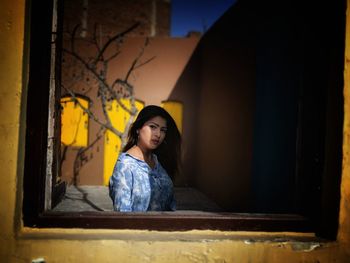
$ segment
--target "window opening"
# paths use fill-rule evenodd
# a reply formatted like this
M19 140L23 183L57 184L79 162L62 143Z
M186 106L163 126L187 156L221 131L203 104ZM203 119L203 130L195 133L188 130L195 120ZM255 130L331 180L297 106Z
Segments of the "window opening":
M169 229L169 221L172 229L182 229L203 228L235 230L286 230L311 231L310 222L322 222L323 205L319 188L325 189L321 172L323 162L316 164L311 159L321 155L331 167L338 168L340 155L330 161L328 154L322 147L337 138L325 137L325 131L335 125L341 130L341 96L341 80L342 62L334 62L334 58L343 58L343 50L335 53L329 52L326 61L319 61L317 69L313 69L317 53L312 46L324 32L331 36L331 32L319 30L313 35L291 35L292 44L283 41L281 47L277 46L270 62L268 40L264 39L264 33L280 29L277 22L274 28L267 20L256 29L256 21L246 3L238 3L205 34L185 65L173 90L164 97L164 89L157 89L156 85L151 85L152 94L163 95L157 99L173 115L185 138L189 140L187 157L194 166L199 159L202 164L198 171L189 166L187 172L196 171L197 178L192 179L179 187L179 193L185 196L184 201L205 200L201 209L210 213L195 212L191 214L149 213L139 215L108 212L89 199L94 194L87 189L76 188L90 208L78 213L61 212L56 205L65 193L66 188L65 167L59 162L68 158L60 158L55 149L60 149L59 133L65 138L66 110L62 111L62 131L59 124L60 116L56 105L68 105L68 98L81 108L84 118L89 117L89 124L84 120L84 133L75 128L76 133L84 139L75 141L79 156L77 163L71 162L71 170L74 174L82 168L90 170L86 163L97 151L103 153L99 178L90 185L101 186L106 185L116 152L122 145L121 139L126 136L125 131L132 121L128 121L128 115L135 115L146 103L137 99L134 95L140 68L145 70L144 80L155 71L147 69L161 59L148 50L154 46L161 50L156 38L147 39L148 29L142 23L131 25L122 31L105 26L91 23L91 10L96 10L89 1L84 1L83 28L77 22L64 27L70 33L61 39L58 32L66 32L61 25L63 10L57 1L46 3L45 10L54 10L43 18L49 26L35 18L40 11L33 2L31 28L32 41L29 85L24 192L24 223L28 225L76 227L130 228ZM252 130L234 130L238 126L251 125L254 121L241 119L247 114L253 116L255 88L245 89L236 87L255 87L255 81L260 81L259 85L279 85L290 77L295 85L301 84L296 93L301 96L297 100L304 107L303 111L296 110L299 122L295 128L298 133L295 140L297 160L295 186L294 201L296 206L284 214L270 214L269 209L258 211L266 214L238 214L233 212L254 212L254 210L222 209L221 204L229 203L234 198L215 197L210 190L210 179L205 187L199 176L208 163L224 164L230 162L220 150L208 155L203 149L215 148L216 142L234 135L237 143L243 142ZM121 69L122 77L111 73L111 68L117 67L108 63L125 54L120 48L126 46L131 49L133 56L127 66ZM314 32L313 27L319 16L303 5L302 17L307 23L306 31ZM276 21L288 24L288 33L301 28L299 22L291 19L293 13L287 13L286 20L271 14ZM99 90L96 95L103 107L95 112L96 104L90 99L88 104L77 95L87 96L95 86ZM274 63L275 75L262 74L255 78L256 70L263 67L265 63ZM232 24L230 19L234 19L234 28L238 41L233 40L224 33L225 25ZM328 20L333 17L340 17L333 25L344 25L344 6L338 4L337 10L342 16L329 15ZM317 79L321 98L316 100L309 87ZM73 185L84 185L84 176L73 174ZM229 56L235 56L228 67L219 65L227 62L227 50L236 50ZM341 50L344 36L339 31L334 35ZM319 205L309 215L310 197ZM222 183L223 189L235 187L236 181ZM285 55L286 68L279 68L281 55ZM325 80L335 80L337 88L331 89ZM258 30L256 43L251 41L256 37L246 33ZM333 120L325 119L326 114L336 114L337 118ZM65 1L65 9L74 6L74 1ZM232 81L232 75L237 76L230 85L223 85L223 80ZM316 70L322 69L324 78L317 77ZM33 95L33 86L41 91L37 97ZM247 148L241 147L242 151L238 157L248 154ZM310 114L306 109L314 108L321 111ZM54 68L60 60L63 51L62 67ZM188 202L189 211L196 210L192 202ZM48 38L54 44L62 45L62 49L47 43ZM222 43L230 43L229 48L216 41L222 38ZM34 61L38 54L42 54L43 60ZM310 147L309 143L316 133L317 138ZM79 223L78 217L86 219L86 223ZM330 73L327 63L336 69ZM83 213L89 211L101 211L94 214ZM329 13L320 7L320 14ZM242 103L249 96L248 106ZM331 187L340 187L334 180ZM314 192L306 193L309 185ZM288 73L297 73L297 77L291 77ZM219 200L220 206L216 205L212 200ZM191 196L186 195L193 185ZM152 32L163 32L153 27ZM337 147L341 149L341 142L337 141ZM78 11L73 8L70 16ZM336 219L336 207L332 213ZM325 44L324 49L333 49ZM284 105L284 101L279 101L279 106ZM307 122L317 116L314 122ZM123 38L130 34L133 38ZM244 167L244 162L236 162ZM302 52L289 53L290 50ZM222 181L214 178L215 183ZM231 122L239 119L243 122ZM89 130L95 124L95 130ZM337 196L333 202L337 205ZM249 206L249 197L245 205ZM175 53L172 58L179 58ZM217 192L223 190L218 186ZM215 58L221 59L218 64ZM66 148L62 147L63 154Z

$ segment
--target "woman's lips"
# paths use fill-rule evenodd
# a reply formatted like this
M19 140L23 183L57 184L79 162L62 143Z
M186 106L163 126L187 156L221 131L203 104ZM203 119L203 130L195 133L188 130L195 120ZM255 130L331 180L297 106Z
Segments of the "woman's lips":
M151 141L153 144L158 145L159 144L159 140L155 139L152 139Z

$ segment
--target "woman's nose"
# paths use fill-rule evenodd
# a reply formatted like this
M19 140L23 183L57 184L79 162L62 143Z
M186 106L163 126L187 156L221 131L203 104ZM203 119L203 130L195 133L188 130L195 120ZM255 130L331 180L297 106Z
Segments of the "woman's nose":
M160 137L160 129L155 129L154 134L156 135L154 136Z

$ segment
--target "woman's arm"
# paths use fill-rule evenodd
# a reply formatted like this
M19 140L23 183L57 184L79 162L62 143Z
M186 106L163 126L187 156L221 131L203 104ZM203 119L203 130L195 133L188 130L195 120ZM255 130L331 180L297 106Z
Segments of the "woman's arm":
M133 179L132 171L131 167L127 164L117 161L116 165L115 165L113 173L110 179L109 186L109 193L111 198L112 198L114 210L122 212L128 212L133 211L132 205L133 205L132 197Z

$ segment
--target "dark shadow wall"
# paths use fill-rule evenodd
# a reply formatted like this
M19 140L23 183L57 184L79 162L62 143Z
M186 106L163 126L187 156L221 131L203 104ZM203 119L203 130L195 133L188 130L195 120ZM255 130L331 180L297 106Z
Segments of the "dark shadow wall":
M255 45L254 13L247 2L239 1L235 6L227 11L203 37L170 97L184 102L184 173L190 186L193 186L200 190L226 210L242 211L247 209L250 197L253 131L253 121L255 98Z
M181 173L175 180L175 185L182 186L194 186L197 173L197 157L198 117L200 113L199 110L199 102L198 98L201 91L201 53L199 48L197 46L189 61L171 93L168 99L183 102L183 122L182 145L182 162Z
M243 212L298 213L317 216L322 212L320 206L326 197L330 199L331 193L321 189L324 183L335 185L339 183L337 175L325 177L326 171L340 169L341 155L338 151L340 143L332 144L330 138L336 138L334 128L342 124L329 116L335 115L341 120L342 77L344 34L345 1L334 1L326 4L315 1L288 0L284 1L270 0L263 1L247 0L238 0L214 25L202 38L170 97L184 102L184 143L186 151L184 157L184 175L189 185L197 188L227 211ZM331 165L323 161L330 148L335 153ZM341 137L341 128L337 136Z
M267 0L257 3L258 17L256 47L257 62L256 83L256 109L255 114L252 185L253 197L253 211L258 212L287 213L300 213L317 217L320 213L321 199L327 194L321 187L327 181L327 185L336 185L338 176L340 155L335 149L342 149L337 138L341 138L341 129L337 129L339 123L334 118L341 119L343 63L345 12L345 0L328 2L292 0L282 1ZM329 154L329 149L333 149L332 169L334 173L329 177L326 176L329 164L325 162L325 156ZM330 143L329 134L339 132L337 137ZM334 199L339 194L334 193ZM332 199L328 193L328 200Z
M297 1L274 1L268 0L257 5L259 12L258 16L256 46L257 65L256 72L256 101L254 129L253 168L252 178L253 202L253 210L260 212L285 212L294 209L296 151L298 106L298 98L301 94L300 86L302 82L302 33L300 29L300 12L297 8Z

